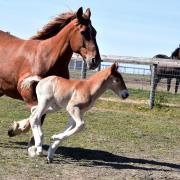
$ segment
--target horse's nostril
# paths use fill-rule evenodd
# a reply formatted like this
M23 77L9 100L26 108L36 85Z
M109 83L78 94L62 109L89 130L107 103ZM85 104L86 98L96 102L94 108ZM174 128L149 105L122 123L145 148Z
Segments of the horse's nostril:
M94 58L92 58L92 63L95 64L96 63L96 59Z
M128 98L129 94L128 92L124 92L122 95L123 100L124 99Z

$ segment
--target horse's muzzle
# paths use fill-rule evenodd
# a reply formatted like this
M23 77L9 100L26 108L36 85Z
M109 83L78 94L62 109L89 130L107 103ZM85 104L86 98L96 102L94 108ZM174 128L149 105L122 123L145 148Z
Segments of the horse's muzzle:
M88 65L89 69L95 70L93 69L95 69L100 65L101 59L92 58L88 63Z

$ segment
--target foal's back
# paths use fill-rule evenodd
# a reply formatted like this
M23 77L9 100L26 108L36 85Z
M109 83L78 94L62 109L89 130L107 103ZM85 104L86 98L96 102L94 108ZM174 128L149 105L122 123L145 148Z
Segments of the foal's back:
M49 77L42 79L38 84L36 88L37 98L38 96L38 102L41 101L42 98L54 102L60 106L65 106L72 97L74 100L79 99L83 100L83 98L87 98L87 97L89 94L89 88L90 88L88 80L71 80L56 76L49 76Z

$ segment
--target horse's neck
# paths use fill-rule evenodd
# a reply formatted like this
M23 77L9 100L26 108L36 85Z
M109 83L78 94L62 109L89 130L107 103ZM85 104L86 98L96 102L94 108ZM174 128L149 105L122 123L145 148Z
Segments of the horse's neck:
M59 61L59 63L64 65L68 65L73 53L72 49L71 49L69 41L70 41L70 34L71 28L65 27L65 29L61 30L58 34L53 37L46 40L42 41L42 45L43 53L45 53L44 57L48 57L47 59L49 62L49 66L53 66L54 65ZM48 65L48 62L47 63Z
M93 76L91 76L88 80L91 87L91 94L94 100L101 96L108 88L109 79L109 75L108 71L102 71L98 73Z

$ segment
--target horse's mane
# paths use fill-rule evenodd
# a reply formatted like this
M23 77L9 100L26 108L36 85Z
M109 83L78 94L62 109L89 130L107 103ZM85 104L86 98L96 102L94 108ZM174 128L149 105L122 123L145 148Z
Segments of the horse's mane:
M50 38L54 36L60 31L62 30L64 26L66 26L69 22L76 17L76 13L75 13L71 11L72 12L69 12L63 13L59 15L49 22L48 24L43 27L41 31L37 32L38 33L34 36L30 38L32 39L41 40L44 40Z
M178 59L178 53L180 49L179 47L177 48L172 52L171 57L173 59Z

